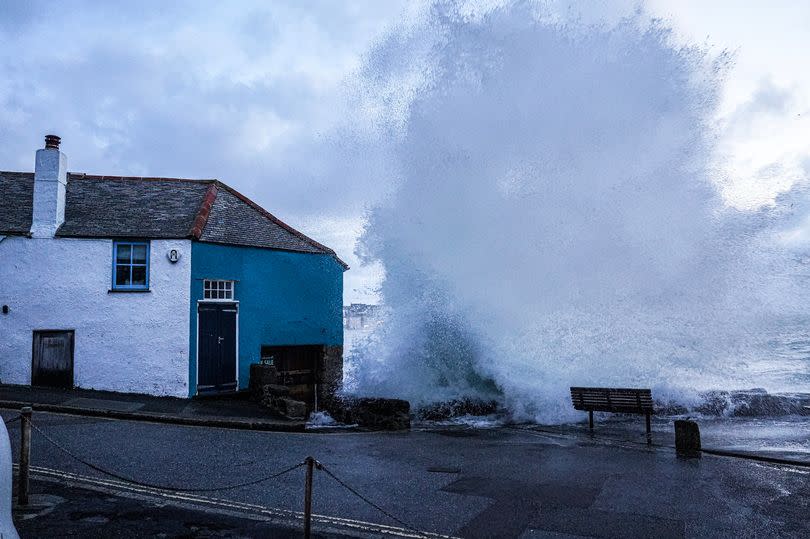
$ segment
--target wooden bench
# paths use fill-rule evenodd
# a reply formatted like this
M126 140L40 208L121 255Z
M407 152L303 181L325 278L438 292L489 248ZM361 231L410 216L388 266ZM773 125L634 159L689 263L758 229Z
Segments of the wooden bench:
M651 416L653 412L653 404L650 389L616 388L570 387L572 403L575 409L589 412L589 426L592 431L594 426L593 411L619 413L628 413L645 415L646 421L647 443L651 443Z

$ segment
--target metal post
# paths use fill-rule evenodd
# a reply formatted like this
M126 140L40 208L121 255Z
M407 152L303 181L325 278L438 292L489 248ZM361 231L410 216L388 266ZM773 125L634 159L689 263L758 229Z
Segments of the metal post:
M311 535L311 520L312 498L313 474L315 459L310 456L305 459L306 467L305 492L304 509L304 539L310 539Z
M18 505L27 505L29 502L29 470L31 443L31 425L32 407L23 407L21 410L21 439L19 465L18 484Z
M594 427L593 415L593 411L589 411L589 427L592 432Z
M647 444L650 445L652 444L651 425L651 415L648 411L648 413L646 413L646 428Z

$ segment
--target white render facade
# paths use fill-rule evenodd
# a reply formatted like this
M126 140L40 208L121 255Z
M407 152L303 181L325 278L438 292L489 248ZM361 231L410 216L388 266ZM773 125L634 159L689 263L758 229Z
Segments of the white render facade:
M31 381L33 332L43 330L70 330L74 332L74 385L81 388L182 397L188 397L190 271L191 267L191 240L155 240L151 242L149 292L131 293L111 292L112 254L112 239L36 238L6 236L0 243L0 305L8 305L8 313L0 317L0 383L29 385ZM170 262L166 254L174 248L182 255L176 263Z
M237 191L218 180L95 175L67 172L67 158L59 149L60 137L47 135L44 148L37 151L34 172L0 171L0 385L24 385L62 389L76 388L179 397L238 391L247 387L251 365L268 356L293 385L305 386L308 398L314 396L321 366L331 365L327 378L337 380L342 376L340 306L344 265L333 251L290 227Z
M37 333L57 333L70 336L72 385L80 388L183 397L189 396L189 363L191 243L190 239L155 239L148 243L148 283L142 290L116 290L113 284L114 238L58 237L57 232L65 220L67 174L67 158L59 149L59 137L48 136L45 148L37 151L30 206L27 211L30 222L30 230L18 229L16 234L0 234L0 383L27 385L32 384L35 349L38 341ZM16 206L13 200L4 207L5 214L14 213ZM7 182L1 196L15 198ZM172 251L180 256L171 261L167 255ZM46 347L54 343L40 341Z

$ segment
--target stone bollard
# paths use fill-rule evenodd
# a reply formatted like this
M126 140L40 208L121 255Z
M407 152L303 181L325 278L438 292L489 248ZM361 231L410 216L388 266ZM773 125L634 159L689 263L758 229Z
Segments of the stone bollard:
M701 458L701 446L699 426L695 421L687 420L675 420L675 427L676 451L679 457L696 458Z

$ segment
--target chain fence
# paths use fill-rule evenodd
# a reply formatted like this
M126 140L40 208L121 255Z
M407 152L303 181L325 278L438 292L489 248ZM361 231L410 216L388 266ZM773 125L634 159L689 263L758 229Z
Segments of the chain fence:
M264 475L260 478L218 486L198 487L161 484L137 479L96 464L87 459L80 456L55 439L36 424L29 419L30 428L51 445L74 460L101 474L131 485L169 492L188 493L202 493L224 491L255 485L284 476L300 468L307 466L307 459L268 475ZM404 529L422 536L438 536L434 534L426 534L385 509L342 479L319 461L312 459L315 469L323 472L330 478L357 498ZM20 420L22 416L17 416L4 422L8 424Z
M419 531L384 509L372 501L342 480L322 464L319 462L319 468L331 478L355 496L364 502L401 526L407 530L419 533Z
M75 460L102 474L133 485L155 489L177 492L197 493L223 491L255 485L287 474L305 465L303 461L271 474L252 480L215 487L183 487L171 485L164 485L135 479L99 466L75 454L47 434L32 422L31 427L46 440L55 447Z

